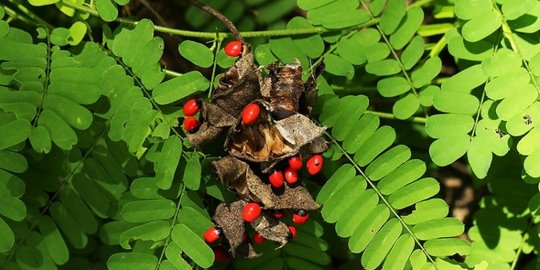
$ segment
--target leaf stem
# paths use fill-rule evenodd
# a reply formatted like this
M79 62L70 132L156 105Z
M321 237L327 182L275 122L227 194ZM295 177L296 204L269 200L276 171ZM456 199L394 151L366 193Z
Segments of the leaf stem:
M321 27L316 27L314 28L290 29L259 31L253 31L239 32L243 38L270 37L291 36L297 35L318 34L329 32L329 30ZM213 32L201 32L178 29L156 25L154 27L155 31L179 36L208 39L215 39L217 33ZM65 0L61 0L63 5L67 6L94 16L99 16L98 12L94 9L86 5L81 5ZM138 21L118 17L115 21L118 22L132 25L136 25ZM217 32L218 38L222 40L233 36L229 33Z
M24 16L23 16L7 6L3 6L3 8L8 16L11 18L16 19L34 26L36 25L36 22L35 22L28 18Z
M195 0L187 0L189 3L202 10L213 16L222 22L230 31L236 40L240 41L244 44L244 41L241 34L236 27L233 22L220 12L209 6L200 2L201 1Z
M54 27L44 20L42 19L31 11L28 8L18 1L14 0L7 0L16 7L27 16L38 24L43 26L51 30L55 28Z

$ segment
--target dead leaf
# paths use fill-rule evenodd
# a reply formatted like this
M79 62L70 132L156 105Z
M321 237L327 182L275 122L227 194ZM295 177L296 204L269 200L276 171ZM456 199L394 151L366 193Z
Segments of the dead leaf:
M280 248L288 242L289 231L288 226L284 223L274 218L270 214L264 213L255 220L251 222L251 225L255 231L262 235L266 239L280 243Z
M201 101L201 113L200 111L201 118L200 120L202 123L197 132L193 133L187 133L186 135L191 145L198 149L201 149L205 145L209 143L218 139L222 133L225 133L231 126L235 124L236 119L219 107L213 104L207 102Z

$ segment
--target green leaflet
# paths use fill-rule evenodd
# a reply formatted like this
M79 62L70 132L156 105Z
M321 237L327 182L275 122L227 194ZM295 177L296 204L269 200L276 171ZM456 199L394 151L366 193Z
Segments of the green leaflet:
M170 136L164 143L161 150L160 154L159 159L156 163L155 168L156 175L154 181L155 179L155 185L161 189L168 189L171 187L175 173L181 157L182 151L182 143L177 136Z
M164 199L156 199L154 200L143 200L131 201L125 204L122 208L120 212L124 220L130 222L144 222L167 219L172 218L176 210L176 206L174 202L170 200Z
M463 233L464 229L463 223L455 218L449 217L448 218L432 220L417 224L412 229L413 231L420 240L426 240L438 238L457 236Z
M300 37L302 36L293 38L293 40L307 57L311 58L316 58L322 55L324 48L324 43L322 39L319 35L310 35L312 36ZM305 18L297 16L291 19L287 24L287 29L295 29L299 28L303 29L314 28Z
M213 62L214 57L212 51L206 46L200 43L189 40L185 40L179 45L178 49L181 55L188 60L194 64L201 67L207 68L211 66Z
M151 254L137 252L127 253L115 253L108 259L107 264L108 269L113 270L129 269L138 270L154 269L157 265L158 261L158 258Z
M189 157L186 162L184 169L184 173L182 179L187 188L194 190L198 190L200 186L201 182L202 167L199 158L199 153L193 152L189 154L188 153Z
M181 76L167 81L161 84L155 88L153 92L153 96L157 103L162 105L171 103L176 102L199 91L204 91L209 87L209 83L207 79L203 77L201 73L197 71L191 71Z
M128 242L131 240L135 240L152 241L156 242L160 240L165 239L169 234L170 230L170 226L169 222L165 221L154 221L146 223L140 225L129 229L120 234L120 245L125 249L132 249Z
M0 242L0 252L7 252L11 249L15 242L15 237L9 225L0 217L0 237L4 240Z
M16 120L0 126L0 134L4 134L0 139L0 150L13 146L25 140L29 137L31 130L31 125L29 121L25 119L19 119L21 120Z
M198 265L206 268L211 266L214 260L214 255L212 251L208 245L196 234L183 224L177 224L174 228L171 234L173 240L175 244L179 246L182 251L188 256Z
M118 15L118 11L115 4L110 0L96 0L96 8L100 16L104 21L109 22L113 21Z
M386 7L383 12L380 20L379 24L382 30L386 35L390 35L396 30L402 19L406 14L406 4L404 1L396 0L388 0Z
M402 231L402 226L397 219L393 218L388 221L370 243L362 256L362 260L361 261L362 265L368 269L373 269L377 267L381 264L388 253L397 239L400 235Z
M43 216L40 220L39 226L39 230L42 235L48 251L52 259L56 264L61 265L67 262L69 258L69 252L67 247L56 225L52 219L48 216Z

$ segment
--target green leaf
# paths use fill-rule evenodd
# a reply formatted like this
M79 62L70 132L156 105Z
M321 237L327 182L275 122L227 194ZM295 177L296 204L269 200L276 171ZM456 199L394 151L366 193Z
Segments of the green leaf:
M415 66L422 56L424 54L425 46L423 38L420 36L415 36L409 43L409 44L403 51L400 57L402 63L406 70L408 70Z
M417 224L412 229L418 239L423 240L427 240L440 238L447 237L457 236L463 233L464 229L464 224L459 220L453 217L446 217L448 218L438 219L432 220Z
M112 2L112 0L95 0L95 5L99 15L103 20L107 22L111 22L116 19L118 15L118 11L116 7L115 3Z
M525 158L524 165L525 172L530 176L536 178L540 177L540 150L537 150Z
M71 27L69 28L70 36L68 39L68 44L72 46L75 46L79 44L82 40L86 34L87 30L87 25L82 22L78 21L73 23Z
M68 40L70 36L70 33L68 29L61 27L60 27L53 29L50 36L50 40L52 44L60 46L64 46L68 44Z
M333 13L329 13L322 17L321 22L322 26L328 29L339 29L351 27L356 26L369 21L370 17L368 12L362 9L349 9L347 10L341 10Z
M429 153L434 163L440 166L445 166L450 164L465 154L469 147L470 137L466 134L458 134L449 137L445 137L438 139L430 145Z
M481 61L491 56L492 55L493 47L492 49L493 43L488 40L482 40L475 42L469 42L463 39L457 31L456 29L452 29L447 32L448 45L448 49L452 56L457 57L457 58L475 61ZM455 33L455 35L451 34Z
M58 2L61 0L29 0L29 3L34 6L41 6L50 5Z
M439 192L440 187L438 182L435 179L427 177L414 182L397 191L388 197L388 202L396 209L402 209L410 206L416 203L429 198L435 195Z
M521 68L517 68L519 69L514 69L509 72L505 74L490 80L485 87L486 95L490 98L494 100L498 100L503 99L509 96L516 91L526 91L527 86L528 88L530 78L527 70Z
M386 6L385 10L384 10L380 19L379 24L382 30L386 35L390 35L396 30L402 19L406 14L406 2L399 0L388 0Z
M174 265L173 269L176 270L191 270L192 266L187 262L185 260L180 254L182 254L182 251L175 243L171 242L167 247L165 251L165 255L168 260Z
M213 225L209 217L204 215L198 211L191 207L182 207L178 214L178 218L177 218L180 223L184 224L191 230L202 238L205 231Z
M501 48L491 57L482 61L482 69L485 74L490 77L497 77L505 74L511 71L513 71L521 67L522 61L520 56L515 52L509 49Z
M514 116L522 112L537 99L538 93L534 86L529 83L526 88L522 89L516 89L511 95L506 98L497 106L496 111L498 116L503 120L508 120Z
M428 240L424 245L426 250L430 255L439 257L448 256L455 255L453 254L467 255L470 253L471 249L470 245L464 239L456 238L448 238L444 239L438 239Z
M369 217L365 214L370 212L374 209L378 202L379 198L375 192L371 188L353 198L351 205L344 211L350 214L342 215L336 225L336 231L339 236L344 237L350 237L355 231L359 224L363 224L361 223Z
M366 65L366 71L372 74L379 76L386 76L393 75L401 71L399 64L396 60L392 59L386 59L381 61L375 62L371 62Z
M48 153L51 149L52 145L51 140L49 133L45 127L43 126L37 126L31 130L29 137L30 143L35 151L39 153Z
M0 239L4 239L0 242L0 252L8 252L13 246L15 241L15 237L14 234L8 224L0 217Z
M56 225L52 219L49 216L45 215L39 219L39 230L42 236L48 251L53 261L58 265L62 265L68 261L69 257L69 252L67 247Z
M390 213L386 205L379 204L368 213L366 217L358 226L352 235L350 239L348 244L351 251L355 253L359 253L363 251L371 241L373 238L388 219Z
M456 134L467 134L472 130L474 125L474 121L472 117L467 115L457 114L436 114L429 117L426 124L426 131L429 136L433 138L440 138L452 136Z
M394 116L398 119L406 119L414 115L418 110L420 106L420 102L418 97L413 93L409 93L397 101L394 105L392 109Z
M88 242L88 238L86 234L82 231L80 225L75 218L62 203L54 202L49 209L50 215L61 230L63 234L73 247L80 249L84 248Z
M414 86L417 88L430 84L433 79L438 75L442 67L442 63L440 57L433 57L424 62L422 66L412 72L411 77Z
M376 116L369 114L365 114L357 121L351 125L355 131L356 132L351 132L344 138L343 146L346 151L350 153L355 153L362 147L378 128L380 123L380 119Z
M72 182L73 186L77 192L95 214L100 217L105 218L109 216L109 210L111 202L107 197L103 188L87 177L79 173L74 176Z
M465 23L462 29L463 38L470 42L474 42L479 41L485 38L497 30L501 26L502 22L500 17L495 11L490 9L490 10L477 17L476 17Z
M454 9L456 16L462 19L467 20L478 17L492 9L493 4L491 0L456 0Z
M411 236L407 234L402 234L399 238L395 243L388 255L383 265L382 270L395 269L405 269L405 266L410 255L413 250L414 246L414 240Z
M389 39L391 44L393 48L399 50L406 46L422 24L424 18L424 14L422 8L418 7L413 7L407 11L406 15L403 20L400 24L395 32L391 35Z
M317 6L317 8L312 8L307 14L307 18L310 23L314 25L321 25L325 17L330 14L335 14L344 11L357 9L359 5L358 1L354 0L338 0L326 5L316 2L318 1L312 1L317 3L310 6Z
M377 158L366 168L365 173L371 180L377 181L386 176L397 168L405 162L410 159L411 155L411 151L407 146L403 145L397 145L387 151Z
M156 174L155 179L155 185L161 189L168 189L171 187L176 170L181 157L182 151L182 143L177 136L172 136L165 140L163 145L159 156L159 160L156 162L155 169Z
M316 198L316 201L321 204L325 204L328 199L341 187L350 179L355 176L355 170L353 166L349 164L345 164L335 171L333 175L327 180L325 184L319 192Z
M489 145L489 141L484 140L483 138L477 137L473 137L470 144L469 148L467 152L467 157L472 170L477 177L481 179L486 177L491 164L492 158L492 154Z
M428 107L433 106L433 100L435 95L439 92L440 92L440 88L437 86L433 85L429 85L425 87L424 87L420 90L419 97L420 104L425 107Z
M338 56L334 54L330 54L324 57L325 71L326 71L331 74L339 76L343 76L347 78L348 79L352 79L354 75L354 67L348 62L339 56Z
M169 222L165 221L154 221L139 225L123 232L120 236L120 245L125 249L131 249L129 242L131 240L154 241L155 242L164 239L169 235L170 230L170 226Z
M292 38L288 37L282 38L274 38L269 40L270 49L277 58L283 63L293 63L299 60L303 68L306 68L309 62L307 57L293 40Z
M520 2L512 1L505 1L502 6L502 12L506 19L509 20L513 20L517 19L535 7L537 3L537 1L531 0L525 0Z
M92 124L93 118L92 114L89 110L82 106L76 103L71 100L58 95L49 94L45 98L43 104L43 108L53 111L72 127L80 130L84 130L88 128Z
M396 135L394 129L388 126L382 126L368 139L369 143L363 144L355 154L354 159L360 166L365 166L369 163L386 149L391 146L395 139Z
M204 68L208 68L212 66L214 57L212 51L206 46L200 43L193 41L189 40L185 40L179 45L178 49L181 55L186 59L196 65Z
M0 168L6 170L11 171L17 173L22 173L27 170L28 165L26 159L21 155L17 153L5 150L0 150Z
M324 50L324 42L320 35L314 34L316 35L308 35L304 37L301 36L293 38L293 40L303 53L310 58L316 58L321 56ZM287 29L307 29L314 28L306 19L302 17L296 16L290 20L287 24Z
M442 112L460 114L474 115L478 110L479 105L479 100L475 96L468 94L456 92L446 91L442 90L434 95L433 104L436 109Z
M103 225L100 230L99 233L100 238L105 244L110 245L120 245L120 235L126 231L138 225L139 224L130 223L123 221L113 221Z
M198 190L200 186L201 181L202 169L198 153L194 152L190 154L184 169L184 173L182 179L187 188L194 190Z
M38 120L38 125L41 125L45 127L49 133L53 142L59 147L64 150L71 150L72 146L76 144L78 140L76 135L72 128L57 114L50 110L44 110Z
M124 270L128 269L133 270L146 270L155 269L158 263L158 258L152 254L136 252L128 253L123 252L121 253L116 253L109 257L107 264L107 268L110 270Z
M0 134L3 134L0 138L0 150L8 148L24 141L29 137L31 130L31 125L29 121L25 119L19 119L0 126Z
M408 215L403 217L403 219L407 224L412 225L420 223L443 218L447 216L449 212L449 208L445 201L439 198L435 198L420 202L416 204L416 208L412 213Z
M209 87L209 83L207 79L203 77L201 73L197 71L191 71L173 79L167 81L157 86L153 91L153 96L156 102L161 105L173 103L178 101L199 91L204 91Z
M426 166L424 162L420 160L416 159L411 159L402 164L387 175L378 183L377 187L382 194L387 195L391 194L408 184L414 181L419 178L424 174L426 170Z
M60 200L63 204L73 215L80 225L82 230L87 233L96 233L98 226L96 218L87 206L75 191L73 188L65 188L60 194Z
M360 196L366 188L367 184L365 180L361 177L355 177L349 180L338 189L336 189L335 193L325 202L324 207L321 212L321 214L326 222L333 223L337 221L347 213L345 210L353 204L354 200L350 200L356 196Z
M16 198L19 198L24 195L25 191L25 182L21 179L20 178L1 169L0 170L0 190L1 190L12 196Z
M411 89L411 85L404 77L400 76L393 77L385 78L378 81L377 85L377 89L383 97L394 97L402 94L406 92Z
M367 269L375 269L381 264L393 245L397 240L400 235L402 230L402 226L398 219L392 218L386 223L369 244L362 256L361 262L363 266Z
M178 245L183 252L192 259L195 263L201 267L206 268L210 267L213 263L214 259L214 255L213 252L207 244L202 240L200 236L191 231L186 225L182 224L177 224L174 228L171 234L173 242Z
M272 53L269 44L261 44L256 47L255 50L254 54L255 58L260 65L267 65L277 61L277 59ZM232 66L234 62L234 58L227 56L225 56L229 58L227 59L232 59L229 66ZM229 67L220 65L223 69L224 68ZM218 57L218 60L218 64L220 64L219 59ZM222 53L218 53L218 56L221 54ZM225 55L224 52L223 55Z
M298 0L297 3L298 7L305 10L309 10L317 8L325 5L334 1L335 0Z
M122 208L120 212L125 221L132 222L146 222L150 221L168 219L173 217L176 210L176 206L174 202L170 200L164 199L157 199L153 200L145 200L131 201L125 204Z
M442 91L448 91L464 93L469 93L475 88L481 85L486 82L487 78L482 69L482 66L478 64L470 67L456 74L450 78L444 81L441 86Z
M339 140L343 140L349 133L353 131L354 127L354 123L360 118L367 108L368 104L368 99L364 96L347 96L341 99L342 105L340 109L339 116L339 125L334 126L332 130L332 134L335 138Z

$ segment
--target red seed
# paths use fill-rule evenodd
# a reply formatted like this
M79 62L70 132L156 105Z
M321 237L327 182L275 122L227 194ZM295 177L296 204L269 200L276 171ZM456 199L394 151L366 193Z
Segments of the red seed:
M235 40L230 42L225 46L224 50L225 54L231 57L236 57L240 55L242 51L242 47L243 47L241 42L237 40Z
M290 226L288 227L289 229L289 234L288 238L291 240L295 238L297 234L296 228L294 226Z
M276 210L273 214L273 216L277 219L282 219L285 215L283 212L279 211Z
M297 182L299 178L297 171L290 169L292 168L287 168L284 173L285 177L285 181L290 185L291 185Z
M250 104L249 104L245 107L244 108L241 115L243 123L247 125L249 125L255 122L258 117L260 113L260 107L256 103L252 103Z
M252 202L245 205L242 212L243 219L247 222L251 222L258 218L260 215L262 211L261 207L259 204L255 203Z
M302 168L302 158L299 156L293 156L295 157L291 157L288 162L289 166L292 170L298 170Z
M296 213L294 213L292 219L295 224L299 224L299 225L303 224L307 221L309 217L309 213L307 211L303 210L300 210Z
M215 246L217 247L213 247L212 249L214 253L215 259L216 262L220 263L228 260L230 257L229 253L221 246Z
M197 130L200 126L200 122L196 119L192 117L188 117L186 118L185 118L183 123L184 127L185 130L189 133L193 133L197 131Z
M260 234L257 232L256 232L253 237L254 242L257 244L262 244L264 243L266 239Z
M211 227L204 232L204 238L206 242L210 244L215 242L218 240L219 240L221 233L221 229L217 227Z
M323 159L322 155L318 154L316 154L311 157L308 160L306 164L306 167L309 174L313 175L317 174L321 171L323 164Z
M284 179L283 174L280 170L274 170L269 176L268 178L270 183L273 187L278 188L282 187L284 183Z
M183 108L183 112L185 116L192 116L198 113L199 111L199 105L196 99L192 98L193 99L189 99L184 105Z

